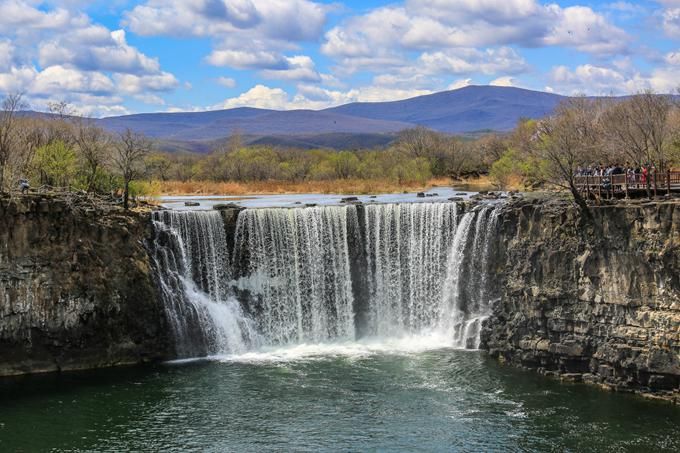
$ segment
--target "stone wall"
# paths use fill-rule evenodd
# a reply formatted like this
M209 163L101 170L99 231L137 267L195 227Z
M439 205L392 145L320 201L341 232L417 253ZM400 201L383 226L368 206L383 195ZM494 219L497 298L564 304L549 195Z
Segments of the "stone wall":
M147 214L126 213L115 207L98 208L91 205L77 206L70 200L35 195L0 199L0 375L100 367L158 359L166 356L168 348L163 310L157 299L148 256L144 244L150 226Z
M483 332L483 346L492 356L513 364L536 369L545 374L597 384L620 391L635 391L680 402L680 203L672 202L618 204L593 208L593 223L584 222L577 209L566 202L521 201L510 203L502 214L499 239L499 253L495 266L501 295Z

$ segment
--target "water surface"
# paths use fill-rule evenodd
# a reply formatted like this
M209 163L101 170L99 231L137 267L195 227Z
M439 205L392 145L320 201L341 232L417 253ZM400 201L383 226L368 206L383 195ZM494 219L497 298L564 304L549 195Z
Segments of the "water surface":
M451 350L427 350L407 341L401 343L306 345L214 359L135 368L0 380L0 451L376 451L680 451L680 409L667 404L648 401L635 396L604 392L584 385L566 384L498 364L477 351Z

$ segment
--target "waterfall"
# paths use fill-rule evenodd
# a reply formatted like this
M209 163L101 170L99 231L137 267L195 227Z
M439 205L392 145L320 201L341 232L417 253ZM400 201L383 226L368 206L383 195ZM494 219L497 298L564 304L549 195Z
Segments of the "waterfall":
M446 279L444 285L439 328L447 331L457 347L478 349L480 341L481 325L490 312L491 283L489 277L491 272L489 268L491 248L499 214L499 206L486 206L465 214L457 229L448 261Z
M176 341L176 352L179 357L218 353L223 351L244 352L252 345L260 344L259 337L252 322L244 314L237 300L227 297L227 284L230 272L225 229L219 212L201 211L160 211L153 213L154 236L153 241L153 261L156 272L156 278L168 320Z
M432 335L445 339L441 346L478 349L482 322L488 316L495 291L492 271L495 235L501 205L481 205L469 211L455 203L412 203L293 208L246 209L238 213L234 237L227 239L224 220L218 211L165 211L153 213L154 233L153 255L158 283L171 327L177 339L177 355L238 354L263 346L279 346L336 341L354 341L363 337L386 338Z
M257 299L251 311L256 311L261 331L265 337L275 344L287 344L293 342L319 342L334 339L353 339L355 335L352 286L349 259L348 233L349 207L320 207L314 208L280 209L261 209L245 210L239 214L236 231L235 262L241 264L246 272L235 284L239 289L247 291Z
M455 231L457 216L457 205L452 203L421 203L417 204L399 204L373 205L365 207L365 243L368 271L370 305L370 333L379 336L398 335L418 332L434 326L439 315L439 308L437 302L441 299L442 283L446 270L446 257L450 250Z

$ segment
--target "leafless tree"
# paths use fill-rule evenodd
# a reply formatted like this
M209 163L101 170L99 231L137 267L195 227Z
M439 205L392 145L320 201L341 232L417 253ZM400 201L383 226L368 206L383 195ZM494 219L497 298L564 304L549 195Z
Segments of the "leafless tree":
M669 148L673 135L671 116L673 108L673 100L668 96L658 95L650 91L646 91L619 102L610 105L603 116L603 130L611 155L618 155L640 167L653 165L659 171L665 170L669 164ZM651 178L647 178L647 195L651 196L650 183Z
M396 145L399 150L409 156L417 158L420 157L429 157L440 145L440 135L433 131L422 126L406 129L399 133L398 139Z
M575 183L575 177L578 167L588 165L600 150L598 120L601 110L601 105L599 101L581 97L568 100L560 105L553 116L545 120L539 122L537 134L532 140L531 148L538 158L546 163L546 179L556 185L568 189L572 195L576 203L587 218L591 217L588 206Z
M152 143L142 134L133 132L129 129L126 130L120 134L115 144L112 159L114 165L123 178L124 186L123 201L126 211L129 207L129 190L130 182L137 178L141 175L144 159L152 150Z
M19 120L18 115L19 111L26 108L22 100L22 94L9 94L2 102L0 113L0 192L4 189L7 183L7 177L10 173L9 166L15 152L17 125Z
M95 188L97 174L104 166L109 158L111 147L111 136L102 129L98 127L90 120L83 118L79 118L75 124L75 141L86 173L87 191L92 192Z

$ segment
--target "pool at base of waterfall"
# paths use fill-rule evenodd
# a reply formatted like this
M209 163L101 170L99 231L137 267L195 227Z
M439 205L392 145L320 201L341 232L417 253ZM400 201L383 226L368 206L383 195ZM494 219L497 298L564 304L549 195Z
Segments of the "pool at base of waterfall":
M406 338L390 341L368 340L347 343L303 344L194 361L185 361L158 365L0 380L0 451L471 451L680 451L680 410L668 404L649 401L632 395L609 393L581 384L565 384L496 363L477 350L427 349L436 346L431 338Z

